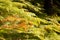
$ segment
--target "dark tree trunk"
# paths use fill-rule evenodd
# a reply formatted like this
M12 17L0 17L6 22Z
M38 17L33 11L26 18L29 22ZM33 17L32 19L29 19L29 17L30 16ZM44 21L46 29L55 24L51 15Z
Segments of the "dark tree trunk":
M44 0L44 6L45 12L49 15L53 15L54 14L53 7L53 0Z
M60 0L53 0L53 3L58 6L60 7Z

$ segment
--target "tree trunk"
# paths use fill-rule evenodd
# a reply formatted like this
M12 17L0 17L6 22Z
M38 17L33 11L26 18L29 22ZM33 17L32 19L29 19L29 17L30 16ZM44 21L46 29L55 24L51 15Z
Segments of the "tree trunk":
M49 15L53 15L54 14L53 7L53 0L44 0L44 6L45 12Z

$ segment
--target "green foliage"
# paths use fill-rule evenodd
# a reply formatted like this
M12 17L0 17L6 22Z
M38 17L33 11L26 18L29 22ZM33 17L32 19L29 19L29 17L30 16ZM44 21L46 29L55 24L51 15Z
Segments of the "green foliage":
M36 40L60 40L60 23L59 25L58 20L60 20L57 16L57 20L55 17L50 17L45 14L42 13L44 12L40 11L45 9L43 9L41 4L38 3L40 2L36 2L37 5L34 5L30 2L33 1L34 3L34 0L28 1L30 0L0 0L0 39L3 40L18 40L16 39L21 40L19 39L23 40L25 40L21 38L26 38L27 40L31 39L34 40L36 37ZM43 0L41 0L41 1L42 1Z

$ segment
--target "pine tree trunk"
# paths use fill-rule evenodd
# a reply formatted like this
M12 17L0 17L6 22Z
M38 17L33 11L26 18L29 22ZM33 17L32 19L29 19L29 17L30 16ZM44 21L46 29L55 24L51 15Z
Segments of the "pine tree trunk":
M49 15L53 15L54 14L53 7L53 0L44 0L44 6L45 12Z

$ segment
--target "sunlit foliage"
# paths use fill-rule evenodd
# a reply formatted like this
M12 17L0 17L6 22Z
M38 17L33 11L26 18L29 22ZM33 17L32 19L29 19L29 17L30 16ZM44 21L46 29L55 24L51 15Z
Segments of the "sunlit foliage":
M0 39L3 40L21 40L19 39L24 40L25 37L27 40L29 40L29 37L31 39L35 39L36 37L36 40L60 40L60 24L57 22L60 21L60 20L58 16L56 20L56 17L52 18L54 17L50 17L43 13L42 10L44 10L42 7L44 6L38 2L37 1L35 6L35 4L33 5L32 1L33 1L35 0L28 1L30 0L0 0Z

